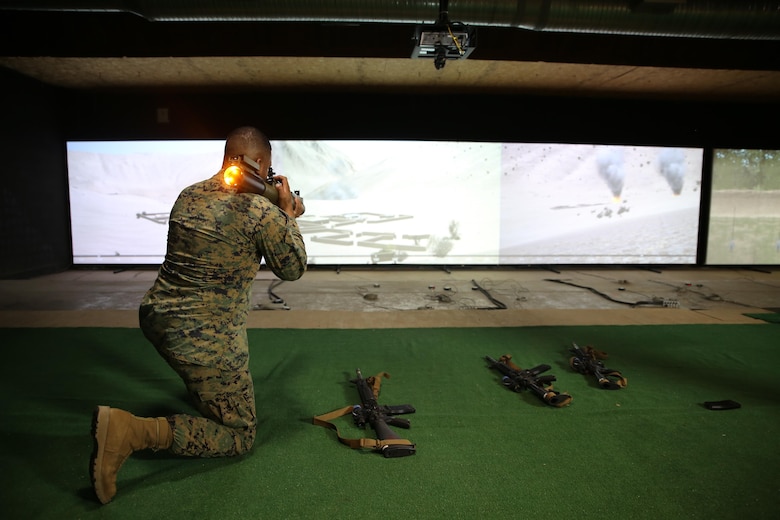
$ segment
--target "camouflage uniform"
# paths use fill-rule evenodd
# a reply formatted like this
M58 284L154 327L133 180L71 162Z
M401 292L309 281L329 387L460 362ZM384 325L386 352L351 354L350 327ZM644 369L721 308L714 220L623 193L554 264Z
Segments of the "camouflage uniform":
M256 434L256 417L253 384L249 370L249 354L246 324L251 298L251 288L262 256L273 273L283 280L296 280L304 274L307 258L304 243L297 223L265 198L255 194L237 193L223 185L221 172L213 177L184 189L173 207L170 217L167 254L154 284L145 295L139 310L140 325L144 333L160 354L182 378L202 417L179 414L169 417L173 433L172 452L181 455L211 457L236 455L251 449Z

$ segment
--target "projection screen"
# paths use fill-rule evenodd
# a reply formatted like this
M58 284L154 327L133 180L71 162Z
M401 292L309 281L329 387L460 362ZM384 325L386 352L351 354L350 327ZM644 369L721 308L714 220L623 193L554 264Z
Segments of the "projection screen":
M312 265L543 265L566 264L692 264L696 262L703 149L585 144L350 140L273 140L273 170L288 177L305 201L307 213L298 219ZM73 264L160 264L165 256L168 214L180 190L189 185L217 174L221 165L224 141L198 140L194 141L69 141L67 147L73 255Z
M713 154L713 172L706 261L707 265L780 265L780 150L740 149L714 149Z

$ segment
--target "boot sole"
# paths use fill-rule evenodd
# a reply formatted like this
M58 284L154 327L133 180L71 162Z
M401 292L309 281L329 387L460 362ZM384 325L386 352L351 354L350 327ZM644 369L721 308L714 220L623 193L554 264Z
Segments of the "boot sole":
M90 476L94 489L99 500L103 504L110 502L113 497L107 496L102 484L101 479L97 477L102 474L103 456L108 430L110 414L110 408L106 406L98 406L93 413L92 428L92 434L94 443L94 447L90 463Z

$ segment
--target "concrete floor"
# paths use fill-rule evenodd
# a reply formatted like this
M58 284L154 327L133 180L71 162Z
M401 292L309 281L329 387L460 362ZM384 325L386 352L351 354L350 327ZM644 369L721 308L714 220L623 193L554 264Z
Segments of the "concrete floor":
M268 270L262 270L256 278L253 294L254 310L324 310L369 313L418 310L535 309L592 309L662 308L701 311L726 309L741 312L760 309L776 312L780 307L780 271L727 268L666 268L662 269L598 268L515 269L511 268L415 268L391 269L348 268L334 269L317 267L310 269L300 281L280 282ZM75 269L25 280L0 280L0 311L115 310L136 310L144 293L154 281L156 269L115 270L105 269Z

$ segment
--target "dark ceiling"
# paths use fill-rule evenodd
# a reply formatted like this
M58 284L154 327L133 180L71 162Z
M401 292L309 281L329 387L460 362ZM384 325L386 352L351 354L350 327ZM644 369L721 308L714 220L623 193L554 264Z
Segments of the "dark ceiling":
M439 92L496 92L576 96L780 102L780 2L752 2L764 7L762 34L716 35L654 34L658 29L604 32L585 21L579 30L537 30L498 24L472 25L478 33L467 59L451 59L439 70L429 58L413 59L416 23L408 21L329 21L327 16L300 16L300 22L277 15L275 19L257 20L235 15L233 20L195 16L188 20L152 20L131 12L51 8L50 4L100 4L95 2L0 2L0 65L52 85L79 90L148 89L228 90L232 89ZM683 6L684 0L627 1L600 4L664 5ZM693 19L692 28L708 26ZM717 13L709 13L707 20L717 19ZM406 2L410 4L434 4L438 2ZM201 6L212 2L191 2Z

